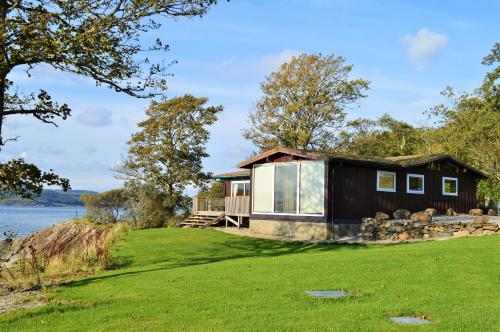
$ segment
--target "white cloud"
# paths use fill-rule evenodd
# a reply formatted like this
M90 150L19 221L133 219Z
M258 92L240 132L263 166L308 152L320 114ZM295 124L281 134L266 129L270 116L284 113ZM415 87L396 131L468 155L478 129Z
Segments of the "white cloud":
M112 124L112 118L111 120L112 113L110 110L102 109L97 110L89 110L82 113L77 117L77 121L85 125L92 126L107 126Z
M257 64L258 67L266 72L276 71L283 63L290 61L293 57L303 53L299 51L294 49L284 49L283 51L277 54L268 55L260 58Z
M413 35L409 34L403 37L403 43L408 44L408 52L411 59L416 63L417 67L421 69L429 60L431 58L437 54L447 45L448 39L447 34L433 32L427 28L422 28Z

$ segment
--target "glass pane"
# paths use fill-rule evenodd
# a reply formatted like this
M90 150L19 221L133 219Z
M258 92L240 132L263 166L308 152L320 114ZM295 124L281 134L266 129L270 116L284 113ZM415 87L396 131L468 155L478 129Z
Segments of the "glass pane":
M414 191L423 191L423 178L419 177L417 177L409 176L409 190Z
M260 166L255 166L253 179L254 187L253 204L254 212L267 213L272 212L272 205L273 203L272 198L273 182L272 184L273 172L273 165L258 165Z
M275 170L274 193L274 212L279 213L296 213L297 207L296 201L297 197L297 163L292 164L276 165Z
M380 173L379 176L379 188L392 190L395 188L394 183L394 175L389 173Z
M246 183L244 183L244 196L249 196L250 194L250 183L248 182Z
M445 179L445 192L448 193L457 193L457 185L456 180L449 179Z
M316 161L312 162L302 162L300 168L300 214L323 214L324 210L324 183L325 169L323 161Z
M244 183L238 183L237 186L236 196L243 196L245 192L244 187Z

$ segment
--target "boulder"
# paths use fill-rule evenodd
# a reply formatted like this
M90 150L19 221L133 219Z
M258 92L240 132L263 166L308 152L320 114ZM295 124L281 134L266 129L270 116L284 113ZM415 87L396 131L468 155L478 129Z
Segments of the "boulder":
M493 209L489 209L487 213L487 215L492 216L496 216L497 214L497 212Z
M457 214L452 208L448 208L446 212L446 216L456 216Z
M433 208L428 208L424 211L426 212L432 217L437 215L437 210Z
M398 239L402 241L405 241L409 239L410 238L410 234L409 236L408 232L405 232L398 234Z
M483 232L482 228L477 228L479 229L475 229L471 234L472 235L482 235L483 233Z
M375 220L379 222L381 222L389 219L389 215L383 212L376 212L375 216Z
M497 231L499 229L498 225L494 224L486 224L482 226L483 230Z
M477 208L469 210L469 214L473 216L482 216L483 214L483 213L482 209Z
M484 230L483 233L485 235L491 235L496 234L496 232L492 230Z
M411 212L405 209L399 209L395 211L394 211L393 215L394 219L409 219L411 214Z
M463 231L458 231L453 233L452 236L455 237L462 237L469 236L469 232L466 230L461 230Z
M411 213L410 220L413 222L418 222L422 224L426 224L430 222L431 221L431 217L427 212L421 211L423 212L416 212L412 214Z
M475 219L473 223L473 225L476 224L486 224L490 221L489 220L488 216L480 216L476 218Z

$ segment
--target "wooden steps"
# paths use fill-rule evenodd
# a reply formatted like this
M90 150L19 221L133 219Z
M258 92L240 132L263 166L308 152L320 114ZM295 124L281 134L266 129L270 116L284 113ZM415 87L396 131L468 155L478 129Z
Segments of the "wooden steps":
M178 224L177 227L204 228L217 224L224 219L225 214L222 211L219 215L205 215L200 213L192 215Z

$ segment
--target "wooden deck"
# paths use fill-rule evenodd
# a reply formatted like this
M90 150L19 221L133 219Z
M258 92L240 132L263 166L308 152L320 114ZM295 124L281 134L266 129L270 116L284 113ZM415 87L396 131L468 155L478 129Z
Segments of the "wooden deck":
M227 227L229 222L239 227L240 227L244 217L249 217L250 213L250 196L243 196L219 198L201 198L196 196L193 197L192 214L185 222L188 222L188 219L194 219L197 215L199 219L203 216L212 217L219 217L222 213Z

